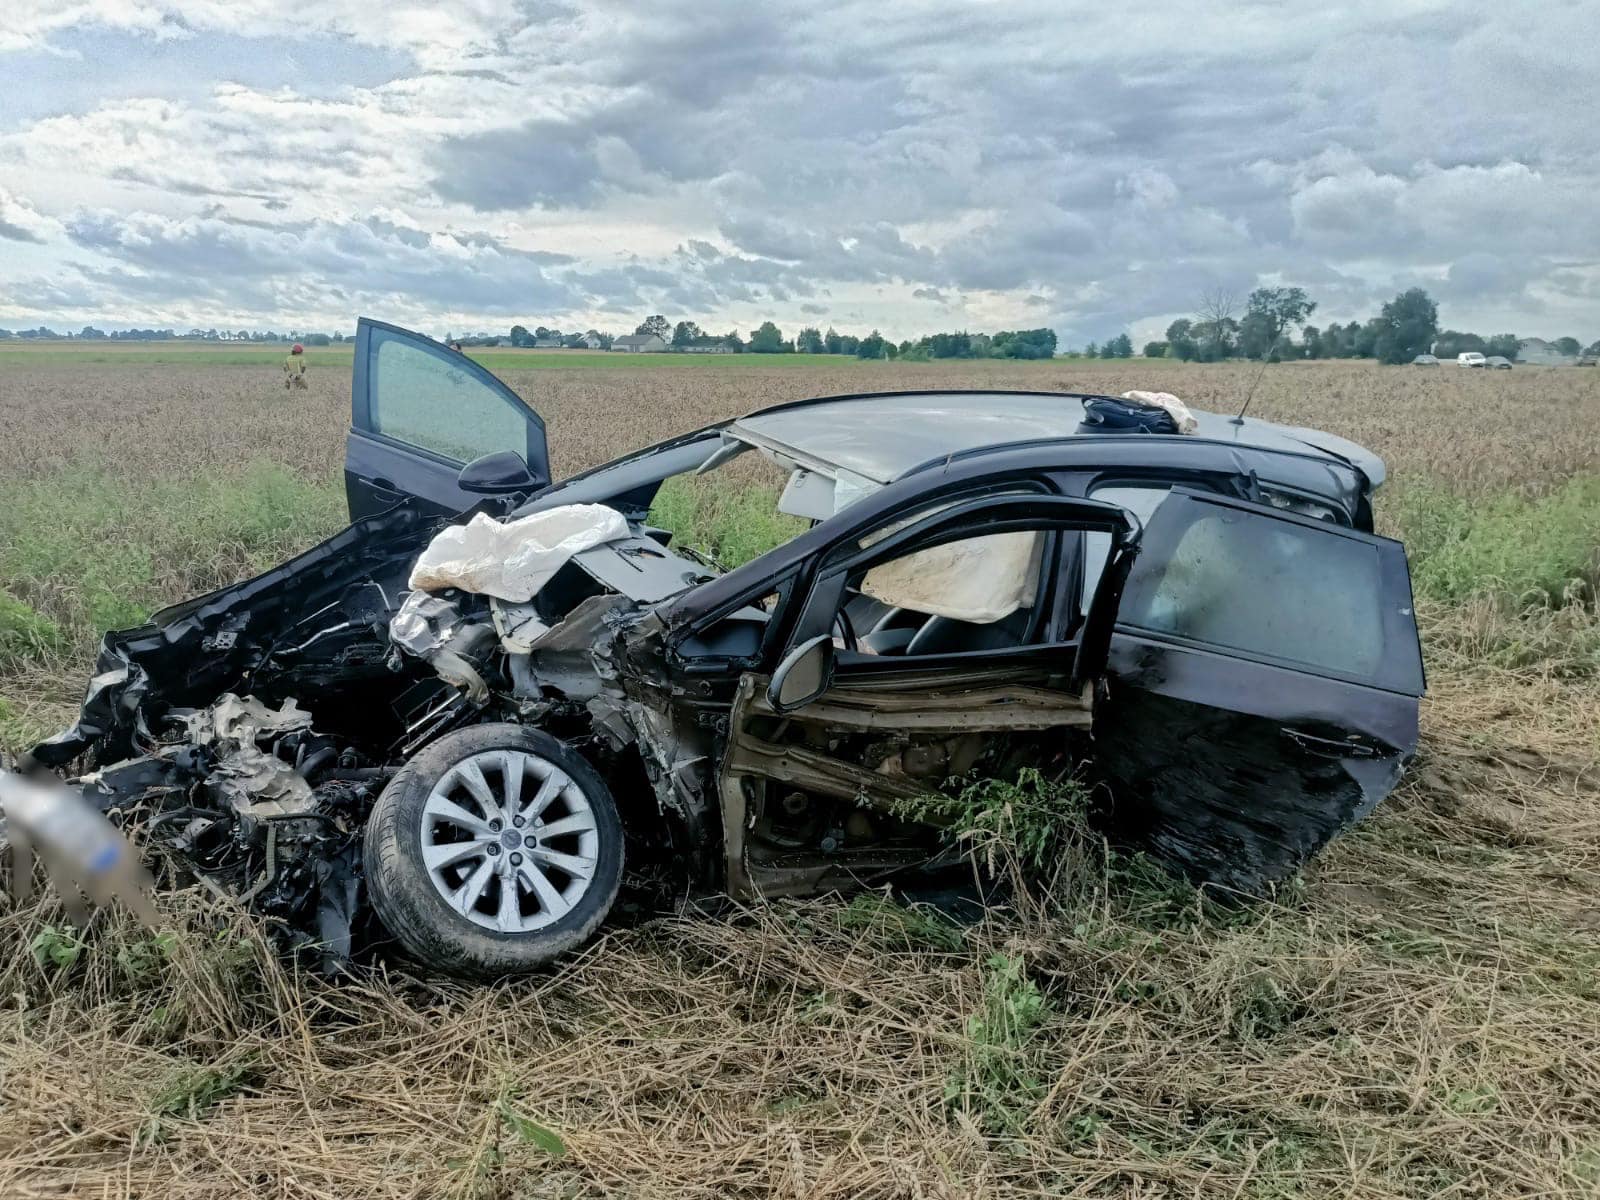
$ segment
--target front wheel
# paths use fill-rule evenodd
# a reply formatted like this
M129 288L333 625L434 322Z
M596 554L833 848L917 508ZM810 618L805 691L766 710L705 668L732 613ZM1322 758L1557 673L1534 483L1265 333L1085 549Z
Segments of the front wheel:
M588 940L602 923L616 897L623 868L621 823L613 800L602 778L581 756L550 735L515 724L490 724L457 731L424 748L398 771L375 803L364 835L368 882L376 915L409 953L426 966L452 974L483 978L529 970Z

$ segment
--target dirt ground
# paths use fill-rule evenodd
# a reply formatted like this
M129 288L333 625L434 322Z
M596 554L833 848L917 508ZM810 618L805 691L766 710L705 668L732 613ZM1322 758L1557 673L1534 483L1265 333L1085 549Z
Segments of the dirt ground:
M1172 390L1199 407L1250 412L1345 434L1384 454L1393 474L1378 520L1442 561L1470 542L1503 566L1504 586L1457 589L1436 565L1420 598L1430 685L1420 757L1398 793L1270 903L1228 909L1088 843L1065 856L1041 896L966 926L874 896L677 913L611 930L585 952L536 978L471 988L388 968L339 985L308 978L265 954L246 921L200 894L162 896L165 929L151 935L112 915L73 931L52 904L0 905L0 1196L571 1197L1364 1196L1585 1196L1600 1188L1600 707L1592 589L1600 534L1587 499L1600 449L1600 374L1570 370L1428 371L1345 363L1203 367L1124 363L838 365L802 369L548 370L507 374L547 419L557 474L741 410L802 395L928 386ZM348 375L314 365L310 392L285 395L272 367L5 362L0 379L0 606L0 736L11 748L72 711L101 625L272 563L338 526ZM1567 602L1530 605L1522 576L1529 553L1553 571Z

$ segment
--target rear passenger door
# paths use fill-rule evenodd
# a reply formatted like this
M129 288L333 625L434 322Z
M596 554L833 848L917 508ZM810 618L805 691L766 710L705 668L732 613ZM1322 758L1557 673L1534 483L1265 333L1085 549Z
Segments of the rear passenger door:
M1406 559L1399 543L1328 522L1206 493L1176 488L1154 509L1119 604L1094 726L1095 760L1111 786L1117 827L1195 876L1249 892L1293 872L1335 834L1366 814L1393 788L1417 744L1419 699L1424 683Z
M409 497L439 512L454 515L481 499L457 487L457 477L464 464L493 451L513 451L522 456L535 477L549 482L549 463L544 421L506 385L468 357L423 335L362 317L358 324L352 383L352 412L345 463L347 497L352 521L384 510Z

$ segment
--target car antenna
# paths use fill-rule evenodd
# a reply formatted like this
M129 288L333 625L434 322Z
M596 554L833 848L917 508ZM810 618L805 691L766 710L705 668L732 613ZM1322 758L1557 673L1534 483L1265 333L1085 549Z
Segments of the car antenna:
M1269 361L1270 352L1263 355L1260 367L1245 397L1244 402L1238 414L1234 417L1229 419L1229 423L1238 426L1242 426L1243 422L1254 392Z

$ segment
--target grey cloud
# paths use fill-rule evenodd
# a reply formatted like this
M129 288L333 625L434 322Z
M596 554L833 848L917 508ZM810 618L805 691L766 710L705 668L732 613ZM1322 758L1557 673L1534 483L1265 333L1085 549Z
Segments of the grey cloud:
M43 244L45 240L33 231L0 218L0 237L16 241Z

